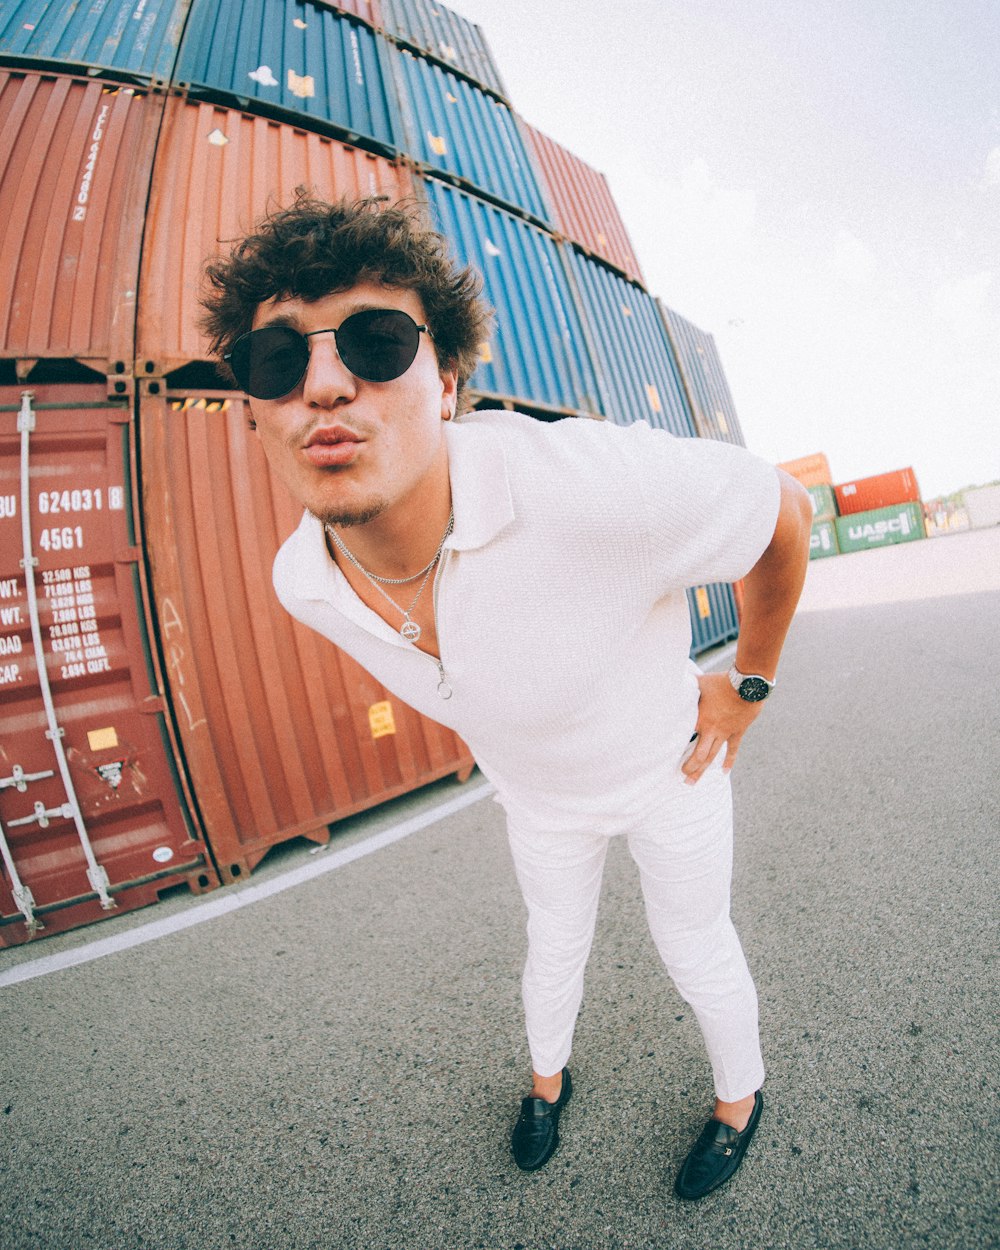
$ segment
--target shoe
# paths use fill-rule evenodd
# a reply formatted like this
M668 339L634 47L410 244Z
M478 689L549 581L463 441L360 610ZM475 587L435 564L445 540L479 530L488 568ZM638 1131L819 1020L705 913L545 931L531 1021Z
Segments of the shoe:
M572 1088L569 1069L565 1066L562 1070L562 1085L558 1099L553 1104L540 1097L527 1097L522 1100L520 1115L513 1131L511 1146L515 1162L523 1171L533 1171L543 1166L558 1147L558 1123L561 1110L570 1099Z
M713 1118L709 1120L683 1164L676 1179L675 1190L678 1197L691 1200L698 1199L715 1190L731 1178L739 1167L761 1117L763 1102L762 1092L756 1091L754 1106L747 1124L742 1132Z

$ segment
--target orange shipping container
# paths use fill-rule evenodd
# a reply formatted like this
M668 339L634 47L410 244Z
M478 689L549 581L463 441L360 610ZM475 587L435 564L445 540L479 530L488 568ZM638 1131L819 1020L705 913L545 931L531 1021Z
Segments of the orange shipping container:
M204 261L226 249L228 242L247 232L268 209L291 202L296 186L304 185L322 197L385 195L394 200L413 194L409 171L378 156L295 126L180 97L169 99L155 165L144 238L137 337L137 371L144 377L161 377L190 362L208 360L207 343L196 327Z
M822 485L833 485L833 480L827 458L823 452L790 461L779 463L777 467L788 473L806 487Z
M902 469L834 486L840 516L879 509L921 500L913 468Z
M164 101L163 95L67 76L0 71L0 220L4 225L0 250L0 356L22 360L19 376L26 377L36 358L76 358L101 374L118 375L117 393L131 389L125 379L132 371L137 285L143 220L156 139Z
M639 264L605 176L550 138L523 122L522 126L542 175L543 187L554 209L554 224L561 234L620 270L631 280L644 282Z

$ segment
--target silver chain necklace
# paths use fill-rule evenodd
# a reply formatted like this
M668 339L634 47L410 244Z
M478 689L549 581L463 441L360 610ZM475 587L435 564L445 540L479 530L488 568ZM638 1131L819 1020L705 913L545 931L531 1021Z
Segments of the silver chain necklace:
M325 529L344 556L370 581L373 586L405 619L399 630L404 638L415 643L421 636L421 627L410 617L422 594L433 569L440 559L445 542L453 530L454 514L452 509L445 532L433 557L426 567L408 578L396 579L384 578L374 574L365 568L347 547L331 525L326 523ZM408 608L404 609L385 591L380 583L392 585L410 583L420 576L424 576L416 595Z

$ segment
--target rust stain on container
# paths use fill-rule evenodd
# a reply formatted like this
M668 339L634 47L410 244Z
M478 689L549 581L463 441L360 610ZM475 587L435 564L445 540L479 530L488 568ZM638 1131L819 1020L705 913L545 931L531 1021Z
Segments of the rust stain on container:
M76 358L102 373L132 374L136 295L144 213L163 97L138 90L66 76L0 71L0 219L5 224L0 251L0 355L10 358Z
M267 209L292 201L296 186L305 185L327 200L344 196L387 195L394 200L413 193L408 171L384 158L295 126L175 96L169 100L153 176L143 251L136 366L142 376L163 376L190 362L208 359L207 344L197 327L204 261L226 249L226 242L246 233Z
M543 177L543 184L554 209L554 224L563 235L619 269L630 279L644 283L642 272L605 176L544 134L523 122L522 126Z
M0 823L6 871L0 873L0 946L23 942L36 932L48 934L157 900L158 890L183 881L198 891L219 883L203 842L188 829L172 771L173 760L156 671L146 647L144 577L133 525L132 434L129 408L108 402L104 384L34 388L27 408L32 421L25 424L21 391L0 387L0 691ZM103 877L104 898L94 880L88 850ZM28 488L29 543L25 547L24 487Z
M279 545L298 523L302 510L271 475L258 442L249 432L243 398L147 395L141 398L144 517L163 650L183 747L210 842L224 880L248 873L272 845L299 835L325 842L329 823L452 773L467 776L473 765L468 749L454 734L400 703L343 652L291 619L275 599L270 568ZM381 704L376 731L370 714ZM392 733L384 705L391 704Z

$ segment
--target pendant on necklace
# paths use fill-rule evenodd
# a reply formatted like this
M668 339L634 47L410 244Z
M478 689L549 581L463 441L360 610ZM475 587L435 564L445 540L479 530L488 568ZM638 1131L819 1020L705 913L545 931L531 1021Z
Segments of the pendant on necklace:
M421 627L415 622L407 618L401 627L400 632L403 637L412 642L417 641L421 634Z

